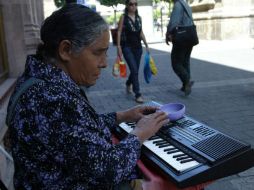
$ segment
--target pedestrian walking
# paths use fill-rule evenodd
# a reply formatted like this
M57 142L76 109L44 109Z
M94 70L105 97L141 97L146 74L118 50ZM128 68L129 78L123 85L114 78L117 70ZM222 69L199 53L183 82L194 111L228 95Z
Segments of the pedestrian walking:
M176 30L177 27L182 26L189 26L193 25L193 21L191 8L185 0L173 0L174 5L173 8L167 28L166 37L166 42L168 45L170 41L174 44L173 45L171 53L171 61L172 67L175 73L180 79L182 83L181 91L182 91L186 94L184 95L189 95L191 92L191 88L195 81L191 81L190 60L191 53L193 48L193 45L186 44L184 45L175 43L174 40L174 34Z
M9 102L6 121L9 128L12 154L15 168L14 181L15 189L84 189L109 190L113 189L120 190L122 186L129 186L129 181L139 177L136 166L141 154L141 146L143 142L152 136L164 125L169 122L166 114L158 111L156 107L146 106L137 106L126 110L103 114L97 113L89 102L85 92L80 86L88 87L95 85L103 69L107 67L106 57L109 46L109 29L107 23L99 14L84 6L75 4L68 4L55 12L45 20L40 31L42 43L38 47L36 55L27 56L26 66L22 75L18 78L16 86ZM111 142L112 132L120 122L137 122L135 129L116 145Z
M136 0L125 0L125 9L124 14L121 15L119 22L117 40L117 54L121 59L123 54L123 56L126 61L130 71L130 74L126 82L126 89L128 93L135 92L135 101L143 104L144 100L140 91L139 76L139 72L140 62L142 54L142 49L141 40L143 41L146 47L146 51L150 52L149 51L148 45L144 34L142 28L142 20L138 13L137 7L138 5Z

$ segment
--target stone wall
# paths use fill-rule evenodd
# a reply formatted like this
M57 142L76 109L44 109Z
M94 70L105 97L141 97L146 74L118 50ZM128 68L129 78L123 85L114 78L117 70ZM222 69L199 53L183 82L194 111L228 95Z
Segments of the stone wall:
M254 34L253 28L254 28L254 0L245 0L241 1L231 0L223 0L220 2L220 6L216 6L212 9L208 11L198 12L193 12L193 15L200 39L215 40L233 39L248 38L253 38Z
M197 26L199 37L202 39L213 40L234 39L253 38L254 36L254 19L253 14L252 16L238 17L218 17L206 19L206 18L197 19L196 18L195 23Z
M34 53L39 42L39 31L40 25L44 17L43 12L43 0L11 0L7 1L3 0L0 0L0 6L2 10L4 26L6 46L8 63L9 67L9 77L17 77L22 72L24 68L24 64L27 53L28 54Z

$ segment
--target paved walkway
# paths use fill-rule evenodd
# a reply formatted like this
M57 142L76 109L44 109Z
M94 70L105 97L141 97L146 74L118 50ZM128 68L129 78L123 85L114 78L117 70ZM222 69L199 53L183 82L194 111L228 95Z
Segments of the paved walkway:
M185 97L179 89L181 85L180 81L173 72L170 63L170 51L171 47L167 46L163 43L156 43L150 44L151 53L158 67L158 75L152 78L151 84L146 84L143 77L143 60L142 60L140 72L140 81L141 89L146 101L158 101L163 103L176 102L183 102L186 106L186 113L196 119L207 124L211 127L249 143L254 147L254 70L254 45L253 41L242 40L244 41L201 41L199 45L194 47L191 63L192 79L196 81L192 93L189 97ZM96 85L88 89L88 97L98 112L107 112L126 109L135 105L134 96L125 94L125 79L115 78L111 76L112 67L116 54L116 48L111 46L108 53L108 67L102 74ZM215 182L207 187L206 190L252 190L254 186L254 167L245 172L215 181Z

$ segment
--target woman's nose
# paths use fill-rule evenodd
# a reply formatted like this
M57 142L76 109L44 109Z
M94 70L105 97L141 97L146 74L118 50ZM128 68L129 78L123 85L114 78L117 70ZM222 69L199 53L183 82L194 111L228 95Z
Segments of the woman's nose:
M101 60L99 67L100 65L100 68L106 68L108 66L107 59L105 58L103 58L102 62Z

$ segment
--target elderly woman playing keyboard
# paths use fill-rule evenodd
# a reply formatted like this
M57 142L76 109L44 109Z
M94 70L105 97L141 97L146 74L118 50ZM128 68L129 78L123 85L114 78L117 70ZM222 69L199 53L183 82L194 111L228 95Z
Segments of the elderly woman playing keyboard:
M10 133L12 154L15 165L14 184L16 189L104 189L119 189L131 180L137 178L136 164L140 156L141 143L156 133L168 120L166 114L158 111L154 107L144 106L135 107L127 110L105 114L99 114L93 109L88 100L85 93L79 85L88 86L95 85L103 68L107 67L106 57L109 44L109 29L107 24L97 13L82 5L72 4L63 7L55 12L45 20L41 28L41 39L42 43L38 48L36 55L28 55L24 72L17 82L16 88L9 102L7 120ZM135 129L116 145L112 144L111 137L111 132L116 125L123 122L137 122Z

